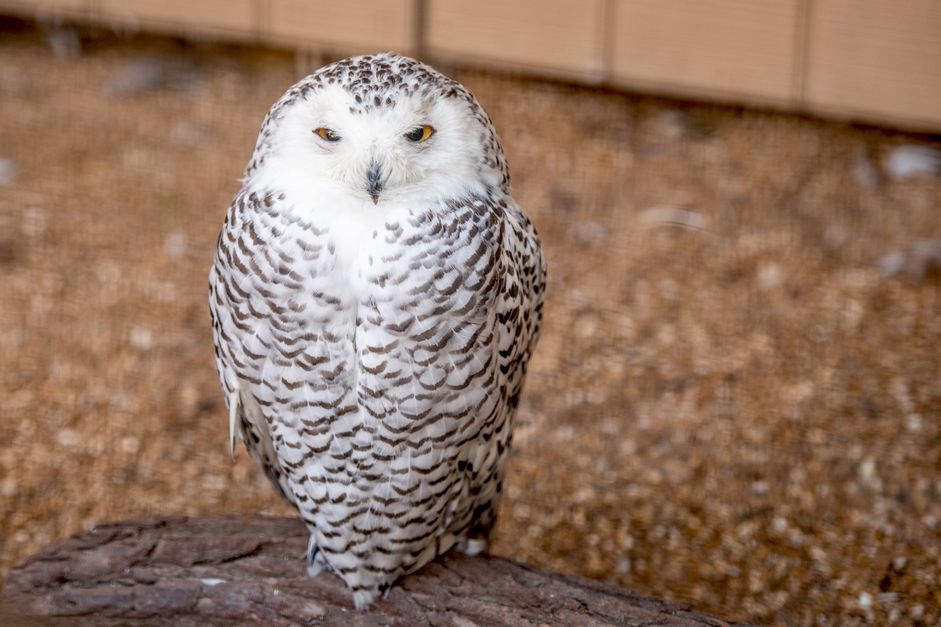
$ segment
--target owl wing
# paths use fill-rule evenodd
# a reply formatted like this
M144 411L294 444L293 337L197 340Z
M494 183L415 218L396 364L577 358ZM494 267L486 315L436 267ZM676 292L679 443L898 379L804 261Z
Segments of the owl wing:
M256 289L246 289L254 279L250 267L257 244L252 239L250 230L245 228L249 208L258 203L254 195L250 196L243 191L232 202L217 243L216 253L209 277L210 295L209 301L215 359L229 414L229 450L234 456L237 439L241 439L250 455L264 470L266 475L282 496L289 502L294 502L276 453L262 408L255 396L245 385L246 381L259 381L264 373L255 372L258 358L245 343L245 337L251 337L254 343L259 345L270 342L270 329L266 317L257 315L259 310L265 311L265 304L259 301Z
M506 224L504 231L502 284L498 301L498 321L500 333L499 350L499 361L503 384L508 392L508 403L512 412L518 405L528 364L537 343L541 326L545 291L546 267L539 239L533 224L511 198L505 210Z
M495 202L494 210L502 210L501 239L497 269L499 285L495 303L494 334L497 348L495 382L500 397L493 425L485 425L470 455L471 463L481 471L470 491L474 494L472 523L466 534L467 539L473 541L486 539L495 520L496 506L501 496L506 454L512 440L512 420L519 402L528 364L537 342L542 318L546 269L539 240L533 224L511 199Z

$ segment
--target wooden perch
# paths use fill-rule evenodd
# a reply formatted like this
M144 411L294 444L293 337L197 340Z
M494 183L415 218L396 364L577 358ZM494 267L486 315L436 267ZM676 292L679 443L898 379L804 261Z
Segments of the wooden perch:
M114 625L138 622L150 625L317 624L340 625L529 625L552 624L602 625L727 625L705 615L599 583L543 572L499 557L468 557L452 552L402 580L367 612L354 611L350 593L337 577L327 573L311 579L305 571L306 529L297 519L259 517L171 518L108 524L50 546L13 568L0 598L0 603L27 617L65 618L67 624Z

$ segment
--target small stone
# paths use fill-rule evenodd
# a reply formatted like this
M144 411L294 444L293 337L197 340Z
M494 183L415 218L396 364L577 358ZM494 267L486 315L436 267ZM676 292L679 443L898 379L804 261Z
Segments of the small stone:
M214 491L218 492L226 488L226 481L223 476L211 474L213 475L206 475L203 479L202 483L204 488L209 491Z
M163 65L158 58L150 56L144 56L130 62L108 83L108 90L110 94L120 96L131 96L161 87L166 79Z
M921 176L938 175L941 171L941 150L926 146L918 145L902 145L890 151L884 163L885 172L894 180L901 180Z
M151 349L154 343L152 331L144 327L135 327L130 332L130 342L132 346L142 351L146 351Z
M573 495L573 501L577 503L585 503L589 502L594 498L595 494L594 490L589 487L582 487L577 490Z
M911 413L906 416L905 423L906 430L911 433L919 433L922 431L923 423L922 417L916 413Z
M895 251L882 257L878 263L879 270L883 275L890 276L900 273L904 269L905 263L905 254L901 251Z
M679 297L680 288L677 282L671 278L667 278L659 283L660 293L663 298L667 300L675 300Z
M660 111L648 118L645 126L661 139L671 141L679 139L685 135L690 123L687 115L679 111L670 109Z
M182 149L189 149L198 145L205 135L205 132L202 127L188 120L182 120L175 125L170 133L170 139L175 146Z
M47 214L40 208L33 206L28 206L23 212L22 217L21 228L24 234L28 237L36 237L42 235L46 230L48 223Z
M6 186L12 183L15 178L17 169L15 164L11 159L0 157L0 186Z
M132 455L138 452L140 446L140 442L138 438L134 436L128 436L121 439L120 443L120 447L122 451L128 454Z
M857 474L861 481L867 485L873 483L876 477L876 461L871 457L866 457L859 465L857 469Z
M770 262L762 265L758 270L757 279L759 286L763 289L770 290L780 286L782 279L782 271L780 266L776 263Z
M68 447L73 447L79 444L80 440L78 433L71 429L66 428L59 431L56 436L57 441L62 445Z
M187 252L188 244L186 234L181 232L174 232L166 235L164 248L168 257L175 259L182 257Z
M854 152L851 163L850 170L853 177L856 182L863 187L871 189L877 187L879 180L879 175L871 160L868 152L865 148L861 147Z
M82 50L81 40L77 32L71 28L59 26L47 33L46 38L53 55L59 58L72 59L80 57Z
M903 274L915 279L921 280L933 272L937 273L941 272L941 240L922 240L901 251L895 251L882 257L878 263L879 271L886 276L891 276Z
M575 240L583 245L600 244L604 242L609 236L609 230L604 224L594 221L590 221L579 222L574 225L571 232Z
M185 89L191 87L197 78L195 66L190 63L171 63L157 55L144 54L126 63L124 67L117 72L106 85L106 90L110 95L122 97L130 97L165 88Z

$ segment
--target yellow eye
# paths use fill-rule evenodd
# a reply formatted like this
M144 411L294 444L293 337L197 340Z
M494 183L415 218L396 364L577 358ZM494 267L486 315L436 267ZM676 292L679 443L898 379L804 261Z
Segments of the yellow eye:
M340 140L340 136L336 132L331 129L321 127L313 130L314 133L318 135L323 140L331 142L336 142Z
M430 138L435 133L435 129L429 125L423 125L421 126L417 126L404 135L405 138L412 142L418 143L423 142Z

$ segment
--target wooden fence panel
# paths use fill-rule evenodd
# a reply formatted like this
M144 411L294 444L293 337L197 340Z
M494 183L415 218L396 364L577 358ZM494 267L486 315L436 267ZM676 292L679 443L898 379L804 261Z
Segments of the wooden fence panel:
M557 75L578 77L582 80L598 80L604 75L604 0L519 0L512 2L497 0L429 0L425 34L428 51L433 57L479 61Z
M805 93L807 105L812 109L848 117L877 118L893 121L901 118L918 126L941 128L941 3L937 0L865 0L813 0L808 21L808 50Z
M328 0L268 0L268 32L277 41L304 46L332 47L345 52L373 52L389 50L404 53L411 53L415 51L417 19L415 0L346 0L339 2Z
M682 0L615 0L612 63L612 76L616 82L627 85L642 84L662 91L692 94L708 93L740 99L789 103L796 98L794 79L798 57L795 53L799 23L799 0L699 0L693 3Z
M94 0L92 5L95 18L106 23L118 23L159 32L181 33L192 32L196 33L223 34L228 37L240 39L251 38L257 34L257 15L256 0L200 0L196 2L189 0Z

